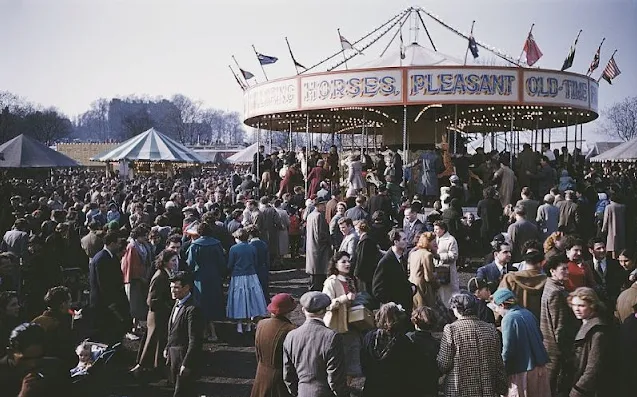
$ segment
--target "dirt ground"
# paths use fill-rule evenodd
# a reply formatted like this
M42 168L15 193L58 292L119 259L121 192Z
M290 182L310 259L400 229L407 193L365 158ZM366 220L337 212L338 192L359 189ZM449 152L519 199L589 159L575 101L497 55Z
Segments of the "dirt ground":
M249 397L256 370L256 363L254 343L254 333L250 333L239 336L235 331L235 327L231 324L221 324L216 327L220 341L215 343L205 343L204 348L204 360L205 366L202 370L202 375L198 382L199 395L203 397ZM117 363L117 372L113 377L113 381L107 383L102 391L109 397L172 396L172 390L165 380L149 379L134 379L125 369L133 366L138 343L127 341ZM309 279L303 270L292 269L271 272L270 289L271 294L282 292L290 293L298 298L307 291ZM476 271L472 269L460 272L460 286L466 286L468 280ZM291 320L298 325L302 324L304 318L299 307L291 315ZM354 386L361 386L363 379L358 379ZM296 263L297 268L304 268L304 263Z

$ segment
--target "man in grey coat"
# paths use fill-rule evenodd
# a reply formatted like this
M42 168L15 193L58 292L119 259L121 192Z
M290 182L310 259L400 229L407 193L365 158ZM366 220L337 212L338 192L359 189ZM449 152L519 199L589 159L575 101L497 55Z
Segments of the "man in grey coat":
M560 213L558 208L554 204L555 197L549 193L544 196L544 203L538 207L536 215L536 222L539 232L542 236L542 241L546 240L546 238L558 229L559 219ZM534 214L529 213L529 217Z
M522 248L527 241L532 240L539 240L539 235L537 227L532 223L526 219L526 212L524 207L516 206L514 210L516 222L510 225L507 231L512 241L512 258L514 262L518 262L522 260L523 253Z
M349 397L349 392L346 381L346 373L343 344L340 334L325 326L323 319L327 308L332 303L329 296L320 292L312 291L304 294L299 300L306 319L305 323L298 328L289 332L285 339L283 347L283 380L288 390L292 396L305 397Z
M328 264L331 254L331 243L328 225L325 216L326 198L317 198L315 204L317 209L311 212L307 217L306 230L306 273L310 275L310 291L322 291L324 283L327 277L328 269Z

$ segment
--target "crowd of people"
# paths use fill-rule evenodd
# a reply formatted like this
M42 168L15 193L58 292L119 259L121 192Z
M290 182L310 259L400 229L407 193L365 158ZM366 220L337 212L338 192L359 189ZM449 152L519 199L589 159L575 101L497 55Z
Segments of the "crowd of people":
M449 154L430 145L406 162L395 150L339 154L335 145L324 155L318 149L268 153L260 146L248 173L239 168L206 170L193 175L139 175L131 180L84 170L53 172L45 178L3 178L0 189L0 228L5 231L0 247L0 385L11 396L51 395L51 390L70 390L71 378L88 374L97 350L86 339L111 347L126 339L140 341L136 362L129 370L135 377L160 376L167 370L177 396L195 395L202 366L202 344L218 342L217 325L231 321L239 334L255 337L258 365L252 396L349 396L356 378L365 377L362 396L409 395L434 396L612 396L632 395L630 381L637 374L631 361L637 349L637 278L635 244L637 168L622 164L589 165L579 153L553 152L547 147L536 153L527 144L520 153ZM298 328L287 318L297 305L294 296L270 294L269 272L304 256L309 291L298 300L307 321ZM466 287L460 284L459 271L477 257L482 263Z

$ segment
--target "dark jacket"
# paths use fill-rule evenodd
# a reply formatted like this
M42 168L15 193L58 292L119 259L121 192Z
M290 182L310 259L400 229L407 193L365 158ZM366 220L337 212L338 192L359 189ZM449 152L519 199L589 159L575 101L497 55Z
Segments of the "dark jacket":
M401 305L407 313L411 312L413 305L412 295L413 297L412 283L410 283L404 269L405 267L397 258L391 247L379 262L374 274L372 282L372 294L379 302L383 303L394 302ZM406 261L406 252L401 260Z
M256 248L252 245L246 242L242 242L232 246L229 251L228 264L232 277L237 276L252 275L256 274L257 256Z
M255 339L255 344L257 360L258 365L250 397L289 397L290 395L283 381L283 343L288 333L296 327L285 317L273 317L258 322Z
M495 262L492 262L487 265L480 267L477 271L476 277L486 281L492 294L497 289L503 276L497 266ZM506 266L505 274L512 271L517 271L512 265L508 264Z
M613 347L613 332L610 326L605 324L599 317L594 317L581 326L575 338L574 349L575 356L574 369L574 384L569 397L589 397L616 396L615 368L616 352Z
M441 374L438 369L437 362L437 356L440 346L440 342L432 336L431 332L427 331L415 331L407 333L407 337L411 341L413 350L416 355L416 359L413 367L415 373L412 379L416 384L416 386L422 395L429 396L438 396L438 380Z
M381 257L377 244L367 233L360 238L356 248L355 262L353 271L355 276L360 282L364 284L368 292L372 290L372 282L375 270Z
M183 306L179 308L175 305L169 319L167 344L168 358L171 369L183 366L191 370L197 370L201 365L201 356L202 352L204 323L200 309L196 304L192 295L184 302ZM174 321L172 319L174 310L179 310Z

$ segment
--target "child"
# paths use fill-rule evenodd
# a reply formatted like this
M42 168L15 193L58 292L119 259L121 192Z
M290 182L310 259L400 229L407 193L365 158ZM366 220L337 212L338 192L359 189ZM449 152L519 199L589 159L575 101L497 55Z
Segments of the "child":
M290 216L290 224L288 230L290 241L290 255L293 260L299 257L299 251L301 243L301 221L296 208L289 208Z
M71 376L85 375L88 369L92 366L93 362L93 358L92 354L91 345L86 342L82 342L76 349L76 353L79 359L78 363L76 367L70 370Z
M480 279L474 277L469 280L468 284L468 288L469 292L475 295L478 299L478 311L477 316L479 319L488 323L495 324L495 318L494 311L489 307L487 303L490 299L490 291L486 280Z

